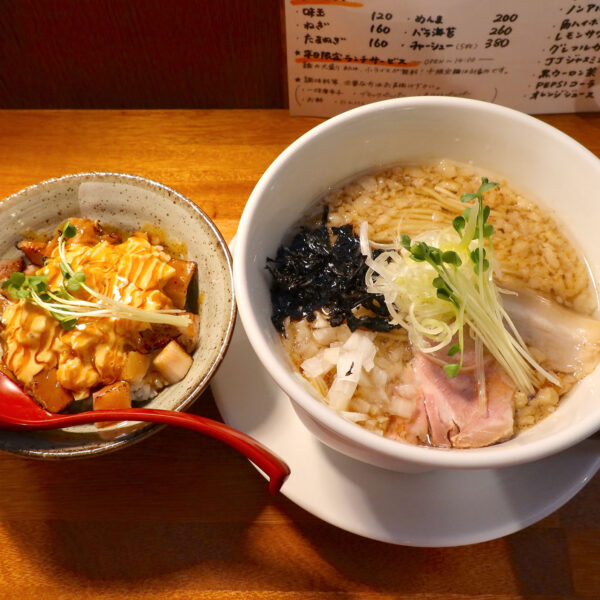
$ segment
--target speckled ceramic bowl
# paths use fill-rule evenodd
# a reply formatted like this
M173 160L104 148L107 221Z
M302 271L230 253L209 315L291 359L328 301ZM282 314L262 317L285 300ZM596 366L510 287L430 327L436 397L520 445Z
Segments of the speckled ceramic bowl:
M191 405L206 386L219 365L227 349L235 321L236 311L233 294L231 257L223 237L207 215L188 199L164 185L138 176L109 173L82 173L49 180L27 188L0 202L0 257L5 258L20 255L14 244L23 238L23 234L30 231L51 233L71 215L94 219L128 231L134 231L148 225L163 233L167 241L185 246L188 260L197 261L198 267L197 293L202 295L200 341L191 369L181 382L167 387L145 406L180 411ZM89 456L115 450L140 440L158 430L160 426L153 424L122 423L100 431L93 425L50 431L29 433L0 431L0 450L39 458L52 459Z

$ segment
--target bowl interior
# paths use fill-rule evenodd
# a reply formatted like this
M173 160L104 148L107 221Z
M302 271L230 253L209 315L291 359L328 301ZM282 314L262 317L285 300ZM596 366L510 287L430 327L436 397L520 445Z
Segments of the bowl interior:
M198 286L192 295L202 299L199 303L200 325L200 340L191 369L181 382L167 387L148 403L148 407L181 411L192 402L206 385L220 362L227 347L235 319L231 260L224 240L210 219L190 201L170 188L144 178L126 175L102 173L90 173L67 176L35 185L4 200L0 205L4 226L0 232L0 256L7 257L20 254L14 246L28 231L51 233L70 216L89 218L132 232L148 226L169 242L185 250L186 259L198 262L198 277L191 285ZM156 425L123 423L100 431L93 425L37 433L0 432L0 449L47 458L84 455L115 449L138 439L157 429Z
M504 178L516 189L536 201L562 223L568 236L580 247L597 279L600 262L600 247L596 242L595 223L600 211L597 204L596 182L600 176L600 161L588 151L566 135L534 118L512 110L479 101L429 97L384 101L353 110L327 121L298 140L273 163L256 187L243 215L236 240L235 284L241 318L252 345L269 372L286 392L328 430L385 455L437 466L491 466L531 460L561 449L593 432L600 424L600 371L590 375L562 402L556 413L512 440L492 447L465 451L414 447L378 437L344 420L313 397L293 373L270 319L269 277L264 268L266 258L274 255L284 236L320 195L363 172L395 164L416 164L444 158L473 165Z

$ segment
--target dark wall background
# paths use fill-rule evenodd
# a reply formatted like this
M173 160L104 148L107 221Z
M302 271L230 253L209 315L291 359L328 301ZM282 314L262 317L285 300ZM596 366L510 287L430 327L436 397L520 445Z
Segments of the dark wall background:
M284 59L280 0L0 0L0 108L276 108L285 106Z

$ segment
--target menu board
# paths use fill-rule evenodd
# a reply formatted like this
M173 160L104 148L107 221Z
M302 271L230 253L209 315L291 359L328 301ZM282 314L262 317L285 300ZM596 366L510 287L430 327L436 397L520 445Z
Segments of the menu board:
M600 111L598 68L600 64L600 2L552 0L339 0L285 0L285 9L289 104L291 113L296 115L331 116L357 106L389 98L422 95L442 95L481 99L533 113Z

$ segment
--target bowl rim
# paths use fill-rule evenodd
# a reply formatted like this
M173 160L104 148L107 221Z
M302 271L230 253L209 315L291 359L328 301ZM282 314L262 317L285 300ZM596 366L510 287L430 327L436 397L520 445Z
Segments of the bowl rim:
M110 181L116 183L138 183L150 189L159 190L175 197L205 222L216 239L225 259L231 291L231 304L227 319L227 326L219 352L208 370L196 385L183 398L171 411L181 412L190 407L207 387L224 358L230 343L237 317L237 306L233 276L233 262L230 250L222 234L210 217L197 205L191 200L173 188L162 183L144 176L110 171L86 171L50 178L28 186L0 200L0 212L6 210L7 204L39 188L60 182L84 180L90 178L107 179L116 178L122 181ZM47 460L59 460L88 457L113 452L121 448L135 444L156 433L167 426L153 423L143 423L133 431L125 433L123 437L112 440L100 441L92 446L75 446L71 448L34 449L9 447L1 450L16 455Z
M548 437L519 446L508 447L502 444L472 449L436 448L407 444L375 435L356 424L347 421L307 391L291 370L282 368L274 355L269 342L257 319L255 308L249 296L247 283L250 255L248 251L250 229L259 212L261 195L270 187L279 169L293 159L296 151L327 133L345 124L380 111L426 107L448 108L452 110L470 108L503 119L515 120L525 128L536 129L551 136L567 150L578 154L578 159L587 162L600 173L600 159L584 146L560 130L534 117L510 108L478 100L440 96L416 96L380 101L349 110L319 124L298 138L273 161L256 185L242 214L235 240L234 282L240 318L254 351L269 374L292 401L305 411L321 426L349 442L386 459L428 467L451 468L491 468L512 466L538 460L561 451L589 437L600 427L600 407L596 419L584 419Z

